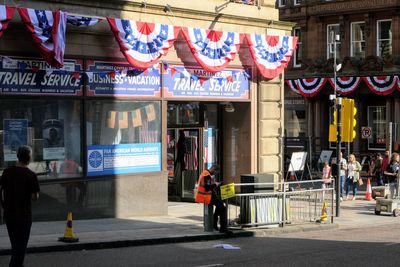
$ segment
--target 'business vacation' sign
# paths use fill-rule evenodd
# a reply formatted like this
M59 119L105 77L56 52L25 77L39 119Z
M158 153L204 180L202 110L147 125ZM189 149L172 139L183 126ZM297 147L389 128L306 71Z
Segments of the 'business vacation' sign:
M15 58L2 57L0 69L0 95L53 95L74 96L78 96L82 95L83 82L82 67L82 60L64 60L64 67L60 69L52 69L51 66L42 60L37 59Z
M250 84L249 79L249 74L245 73L244 70L228 68L218 73L211 73L199 68L185 68L182 66L170 66L163 76L164 81L163 93L164 97L171 98L203 98L229 100L249 100L250 96L249 91Z
M92 176L120 174L161 171L161 143L141 143L139 144L130 144L108 145L94 145L88 147L87 156L87 167L88 165L87 175Z
M145 71L135 69L127 63L121 63L98 61L87 61L87 68L86 73L88 78L87 85L87 96L104 96L127 97L131 96L140 97L161 97L161 76L159 68L149 68Z

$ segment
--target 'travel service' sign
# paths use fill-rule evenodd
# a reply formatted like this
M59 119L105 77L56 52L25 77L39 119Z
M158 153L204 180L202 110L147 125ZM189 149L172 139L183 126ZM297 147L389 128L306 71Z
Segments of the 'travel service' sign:
M82 95L83 82L82 71L82 60L64 60L64 67L60 69L53 69L45 62L41 60L21 58L11 58L3 57L1 61L0 72L0 94L15 95L65 95L78 96Z
M182 66L170 66L163 76L164 81L163 93L164 97L173 98L202 98L229 100L250 100L249 89L250 84L249 79L249 74L245 74L244 70L234 69L226 69L223 71L216 73L211 73L199 68L185 68Z
M102 145L94 145L88 147L87 156L87 167L88 165L87 175L91 176L121 174L147 172L161 171L161 143L139 143L137 144Z
M161 76L160 69L151 67L144 71L136 69L131 66L127 63L121 63L97 61L87 61L87 67L86 74L88 79L87 84L87 96L112 96L127 97L131 96L140 97L161 97Z

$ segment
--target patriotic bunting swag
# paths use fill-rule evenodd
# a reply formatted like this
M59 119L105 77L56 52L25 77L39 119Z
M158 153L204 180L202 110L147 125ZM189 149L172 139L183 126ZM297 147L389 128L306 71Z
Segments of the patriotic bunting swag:
M71 24L75 26L91 26L96 25L99 21L100 23L101 19L95 18L78 16L74 16L68 15L67 18L67 23Z
M7 29L9 21L10 21L13 16L14 12L15 12L15 8L2 5L0 5L0 37L1 37L6 29Z
M298 80L296 79L292 80L285 80L286 83L290 89L294 92L298 94L300 94L300 91L298 89L298 84L297 86Z
M368 77L363 77L365 82L369 88L370 90L379 95L387 95L391 93L396 89L397 85L397 81L396 76L372 76Z
M336 89L339 94L343 95L347 95L353 93L358 87L362 79L360 78L362 77L337 77L336 82ZM334 78L329 78L329 80L333 88L335 88L335 83Z
M247 34L246 39L253 59L260 73L267 79L271 79L277 76L286 68L295 49L297 44L297 37L285 36L274 36L255 34Z
M119 19L107 18L115 37L119 44L121 52L122 52L129 63L136 68L143 69L147 68L155 64L160 57L166 55L169 49L173 44L177 36L177 29L173 26L165 24L145 23Z
M54 67L59 68L63 67L64 59L66 23L66 15L63 11L54 12L43 10L38 10L27 8L18 8L19 13L28 30L31 34L34 42L38 48L44 59L48 64Z
M306 78L304 79L298 79L297 85L301 95L305 97L312 97L316 95L323 87L327 81L327 79L325 78Z
M397 80L397 88L400 92L400 76L398 75L396 76Z
M197 62L206 70L210 72L218 72L223 70L235 57L239 50L242 38L239 33L231 32L225 32L195 28L183 28L182 32Z

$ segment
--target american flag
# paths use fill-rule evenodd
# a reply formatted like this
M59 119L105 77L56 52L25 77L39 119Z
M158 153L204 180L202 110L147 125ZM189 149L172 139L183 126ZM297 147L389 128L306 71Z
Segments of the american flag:
M142 120L142 126L138 129L140 129L139 135L139 139L140 143L154 143L159 142L159 131L157 130L149 130L149 124L147 120Z
M68 15L67 18L67 23L69 23L75 26L91 26L95 25L102 20L98 18L85 17L79 16Z
M38 10L27 8L18 8L18 11L22 20L26 26L32 37L35 44L38 48L42 56L47 63L53 67L59 68L63 67L64 61L65 42L66 24L66 13L61 11L54 12L46 10Z
M14 12L15 12L15 8L2 5L0 5L0 38L6 29L7 29L9 21L10 21L13 16Z
M197 157L198 151L198 137L196 136L186 136L185 141L185 152L184 157L185 165L187 170L197 170L198 166L198 155Z

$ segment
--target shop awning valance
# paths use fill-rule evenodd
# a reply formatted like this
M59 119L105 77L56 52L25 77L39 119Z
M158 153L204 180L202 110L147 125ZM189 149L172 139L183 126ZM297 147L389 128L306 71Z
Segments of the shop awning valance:
M286 68L297 45L297 37L289 36L276 36L260 34L247 34L232 32L218 31L195 28L181 27L163 24L139 22L114 18L106 18L123 54L127 61L135 68L144 70L155 64L164 56L173 45L178 35L182 34L199 65L207 71L213 73L223 71L240 51L240 47L246 38L251 55L260 74L267 79L275 78ZM46 10L38 10L27 8L18 8L18 12L31 35L41 55L51 67L62 68L66 41L66 31L67 23L76 26L91 26L96 24L101 20L97 18L77 16L69 16L66 12L60 11L54 12ZM0 18L1 22L0 37L14 13L14 8L0 5Z
M359 87L362 81L364 82L370 90L374 93L378 95L388 95L392 93L396 90L400 90L400 77L397 75L387 75L385 76L345 76L337 77L336 83L336 87L337 91L340 95L348 95L354 93ZM288 79L284 81L292 91L296 93L300 94L305 97L313 97L317 95L321 91L322 91L325 84L328 79L333 89L335 85L334 78L318 78L310 78ZM329 90L333 90L330 87Z

